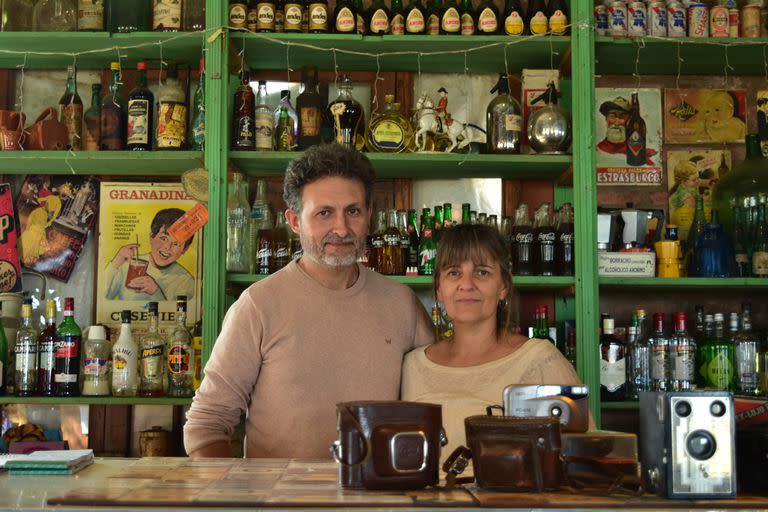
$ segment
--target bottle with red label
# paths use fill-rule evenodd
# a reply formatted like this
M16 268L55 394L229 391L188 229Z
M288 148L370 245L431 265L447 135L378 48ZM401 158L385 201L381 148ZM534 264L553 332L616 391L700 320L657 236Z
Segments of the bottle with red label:
M460 34L461 28L461 22L460 9L456 1L457 0L447 0L441 10L439 31L440 35L456 35Z
M353 34L357 32L356 19L356 8L351 0L341 0L336 3L333 19L334 19L333 28L334 32L342 34Z
M522 35L525 31L525 21L524 12L519 0L506 0L503 18L503 33L507 35Z
M632 93L630 114L626 124L626 150L627 164L631 166L642 166L646 164L647 155L646 146L646 124L640 113L640 107L637 93Z
M549 10L548 17L548 30L551 34L563 36L568 34L569 28L569 18L567 6L565 0L550 0L548 6Z
M167 395L175 397L191 397L194 393L193 387L194 367L194 355L191 335L186 325L187 307L187 296L179 295L176 299L177 306L176 315L176 324L168 339L166 353L168 384Z
M81 348L81 330L74 318L74 297L65 297L63 319L56 332L54 384L54 395L59 396L79 396L80 392L79 387L80 354Z
M432 0L428 10L426 18L427 20L425 29L427 35L440 35L440 24L442 4L442 0Z
M533 0L530 5L528 13L528 26L532 35L542 35L547 33L549 26L549 21L548 10L545 3L545 0Z

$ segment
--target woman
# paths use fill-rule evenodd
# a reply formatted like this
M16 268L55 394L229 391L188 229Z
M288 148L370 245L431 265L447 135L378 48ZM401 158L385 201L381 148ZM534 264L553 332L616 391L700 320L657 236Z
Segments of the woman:
M510 332L512 312L510 297L512 286L507 253L503 240L495 229L482 225L460 225L444 232L437 255L434 280L436 298L444 304L446 312L453 322L453 336L415 349L405 357L402 381L402 400L440 403L443 408L443 423L449 443L442 451L443 460L459 445L465 444L464 417L486 413L486 406L501 403L503 389L510 384L550 384L571 385L581 383L572 366L550 341L526 337Z

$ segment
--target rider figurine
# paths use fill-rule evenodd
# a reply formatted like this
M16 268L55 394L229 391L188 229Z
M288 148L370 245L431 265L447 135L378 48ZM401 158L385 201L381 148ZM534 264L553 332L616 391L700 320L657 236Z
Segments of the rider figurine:
M439 133L444 133L447 129L445 131L443 125L444 121L446 122L445 127L450 126L450 124L447 120L447 107L448 101L447 90L441 86L438 90L440 97L437 107L437 111L438 129Z

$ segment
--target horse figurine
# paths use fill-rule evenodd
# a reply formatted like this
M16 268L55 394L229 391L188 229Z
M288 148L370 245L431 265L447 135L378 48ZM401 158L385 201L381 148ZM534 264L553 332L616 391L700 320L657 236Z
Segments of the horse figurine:
M480 132L484 135L486 131L476 125L469 123L464 123L451 119L450 114L446 114L445 119L439 119L438 112L432 99L429 95L423 92L417 101L413 116L414 125L417 129L414 138L414 142L417 147L418 151L424 151L426 147L427 134L444 135L450 140L450 144L443 152L452 152L455 148L462 149L472 142L485 142L484 137L476 136L475 132Z

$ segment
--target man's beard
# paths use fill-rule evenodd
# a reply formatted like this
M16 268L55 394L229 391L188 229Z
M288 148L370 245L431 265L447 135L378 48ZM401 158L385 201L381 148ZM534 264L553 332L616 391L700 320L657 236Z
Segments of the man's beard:
M619 125L607 126L606 138L609 142L616 143L622 143L626 141L626 127Z
M361 242L355 236L340 237L333 235L328 235L324 237L319 245L316 245L313 240L300 234L300 238L304 255L308 257L317 264L329 267L345 267L350 266L356 263L358 258L362 253ZM354 245L354 252L341 255L329 255L324 252L325 245L330 243L349 243Z

